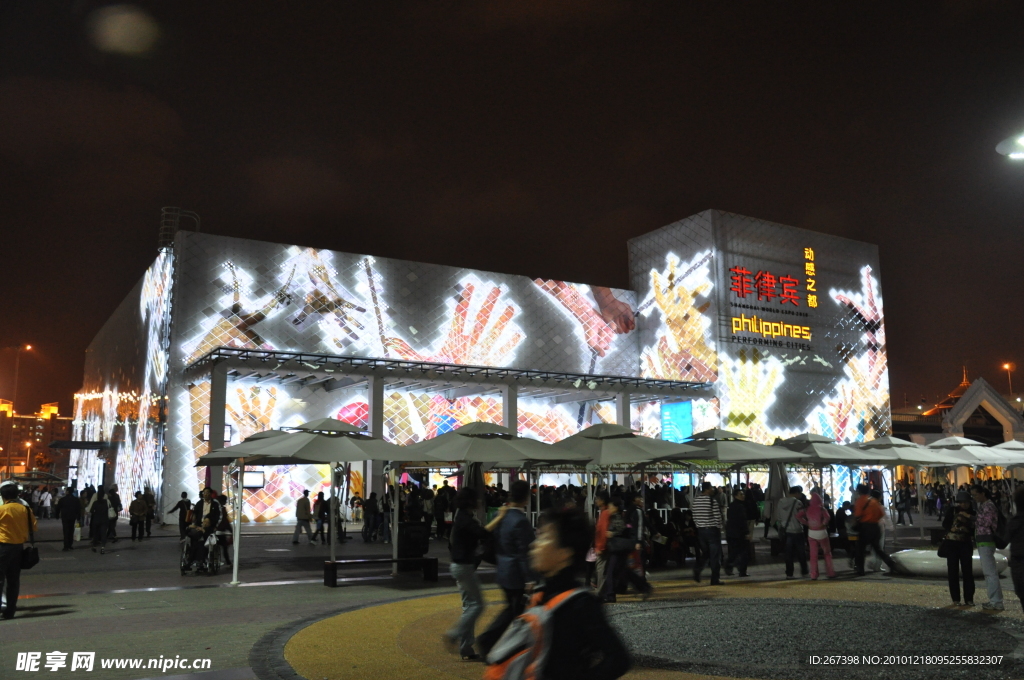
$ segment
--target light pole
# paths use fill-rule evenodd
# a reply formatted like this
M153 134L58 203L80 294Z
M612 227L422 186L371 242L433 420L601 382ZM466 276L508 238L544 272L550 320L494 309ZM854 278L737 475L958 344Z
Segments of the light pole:
M1015 364L1011 363L1003 363L1003 369L1006 370L1008 379L1009 393L1011 399L1013 395L1012 384L1012 371L1016 369Z
M20 356L23 351L32 351L32 346L28 344L24 344L13 348L5 348L8 349L16 349L13 385L13 391L11 403L12 407L11 416L13 418L15 414L20 365ZM12 458L13 444L8 447L6 465L7 478L13 477L12 471Z

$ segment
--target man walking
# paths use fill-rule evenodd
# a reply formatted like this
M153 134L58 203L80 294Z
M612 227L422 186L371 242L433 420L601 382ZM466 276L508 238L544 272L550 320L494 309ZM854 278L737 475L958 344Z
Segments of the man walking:
M749 544L751 537L748 523L746 497L743 488L737 488L733 494L734 501L729 505L726 529L726 537L728 545L728 555L725 567L726 575L732 576L735 567L740 577L746 577L749 554Z
M721 534L724 523L723 509L714 496L718 493L710 482L703 482L701 494L694 498L692 505L692 516L697 529L700 551L694 570L694 580L700 583L702 570L706 562L710 562L711 574L710 586L721 585L720 575L721 561Z
M37 521L32 511L18 500L18 486L12 482L0 486L0 546L0 591L4 592L6 597L6 608L0 615L4 619L12 619L16 613L20 584L20 578L23 544L30 540L30 534L37 529Z
M794 579L794 557L798 558L800 565L802 577L806 577L808 573L808 564L804 549L805 542L802 524L798 521L796 514L802 505L800 499L802 492L802 486L794 486L789 489L789 496L781 499L777 503L773 517L773 521L780 534L780 538L784 538L784 546L786 566L786 579Z
M143 499L147 507L147 511L145 517L145 537L151 537L151 531L152 523L155 518L155 513L157 505L155 495L153 491L149 486L144 486Z
M894 561L884 550L880 544L881 534L880 523L884 516L884 510L879 502L870 495L867 485L859 484L856 490L859 495L855 502L853 514L854 518L857 523L858 535L856 550L856 575L865 576L865 553L868 547L872 548L877 556L888 566L892 574L896 573L898 569Z
M113 483L108 494L108 502L113 510L113 514L108 513L108 536L113 544L118 542L116 530L117 521L120 513L123 509L122 501L118 493L118 485Z
M69 488L64 495L58 501L56 507L56 512L62 523L63 537L63 551L69 551L73 549L75 524L79 521L82 513L81 505L79 500L75 494L74 490Z
M983 610L998 611L1004 610L1003 597L999 574L994 558L996 549L995 540L998 525L999 513L987 488L975 484L970 491L977 507L975 539L977 546L987 588L988 602L982 604Z
M525 593L535 580L530 564L530 548L534 539L534 530L525 512L530 490L528 481L518 480L511 485L508 496L508 510L494 531L494 539L496 559L496 582L503 590L506 601L506 607L477 639L477 649L484 657L505 631L509 624L523 612L525 603Z
M44 487L40 494L40 502L39 516L46 519L51 519L51 508L53 500L53 496L48 488Z
M192 507L192 504L188 496L187 492L181 492L181 498L177 504L170 509L171 513L178 511L178 521L180 538L185 539L188 526L188 514Z
M293 536L292 544L297 545L303 528L305 529L310 545L314 545L313 535L311 527L312 512L309 497L309 489L303 490L303 496L297 501L296 508L296 524Z

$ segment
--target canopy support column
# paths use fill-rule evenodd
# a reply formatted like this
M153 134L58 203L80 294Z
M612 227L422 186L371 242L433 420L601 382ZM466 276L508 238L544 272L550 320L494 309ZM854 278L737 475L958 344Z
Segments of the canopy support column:
M384 382L382 376L372 375L367 378L368 426L368 433L375 438L384 439ZM382 481L382 461L367 461L367 473L364 479L364 498L368 498L370 492L378 492L379 497L383 497L385 491Z
M215 364L211 372L211 383L209 399L210 412L209 417L208 452L223 448L225 444L224 437L226 415L227 363L222 361ZM210 487L214 490L221 492L223 485L223 466L211 466L209 470Z
M501 387L503 418L502 425L510 429L513 434L518 434L518 386L514 384L508 384Z
M628 391L619 392L615 397L616 419L617 424L627 427L631 427L630 396Z
M231 585L236 585L240 584L238 576L239 569L240 541L240 530L242 509L243 505L244 483L244 472L245 466L243 457L237 460L237 480L235 497L234 501L233 542L233 554L232 577Z

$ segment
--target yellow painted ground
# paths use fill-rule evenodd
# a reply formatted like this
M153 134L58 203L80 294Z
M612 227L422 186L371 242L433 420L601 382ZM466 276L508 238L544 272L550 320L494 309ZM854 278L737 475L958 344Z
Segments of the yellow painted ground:
M285 647L285 658L298 673L309 680L447 680L481 678L483 664L465 661L446 652L440 638L462 612L458 594L451 594L404 601L345 613L311 625L294 635ZM932 607L949 607L947 588L934 584L876 581L821 581L795 580L791 581L729 582L723 587L712 587L687 581L658 581L655 599L764 598L827 599L855 602L874 602ZM625 677L634 680L697 680L708 676L651 669L635 669ZM1022 618L1021 607L1010 589L1004 589L1007 611L996 615ZM481 631L499 610L499 606L488 606L477 625ZM499 590L485 591L485 598L491 603L501 598ZM984 598L983 587L979 592L979 604Z

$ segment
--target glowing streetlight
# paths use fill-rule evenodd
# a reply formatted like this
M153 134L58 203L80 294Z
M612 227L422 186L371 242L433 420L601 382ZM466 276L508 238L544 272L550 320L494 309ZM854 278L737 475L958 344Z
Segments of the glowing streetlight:
M24 351L32 351L32 345L28 344L24 344L13 348L4 348L7 349L16 349L12 401L12 417L16 409L16 400L17 396L21 353ZM7 451L6 470L8 478L12 477L12 452L13 446Z
M1024 160L1024 135L1017 134L1007 138L1000 142L996 147L996 152L1008 157L1012 160Z
M1016 367L1014 363L1004 363L1002 367L1007 373L1009 389L1009 393L1012 398L1013 393L1012 386L1012 371L1014 371Z

